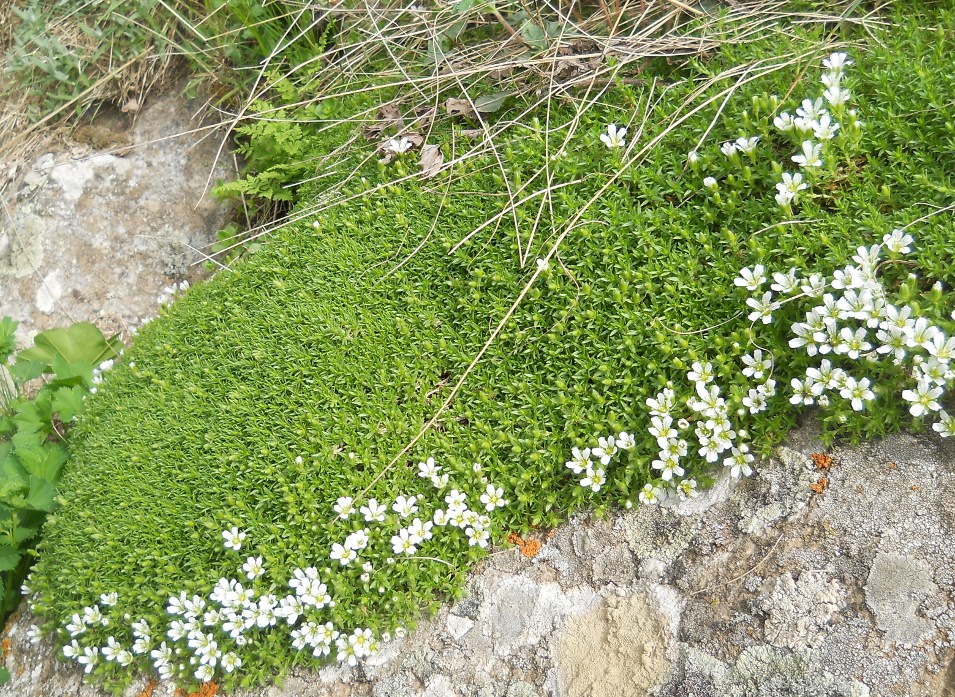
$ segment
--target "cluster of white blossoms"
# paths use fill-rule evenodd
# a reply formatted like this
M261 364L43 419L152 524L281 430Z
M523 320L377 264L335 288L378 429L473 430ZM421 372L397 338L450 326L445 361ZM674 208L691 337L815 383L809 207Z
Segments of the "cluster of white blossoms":
M842 125L828 109L832 109L835 114L850 117L853 128L861 127L854 110L845 111L844 107L850 98L850 91L843 86L844 69L853 63L844 52L835 52L822 62L827 71L820 79L824 88L823 97L803 99L794 116L788 112L783 112L774 118L774 126L781 132L794 135L800 144L800 152L792 156L791 160L803 170L809 170L823 166L822 156L825 145L839 134ZM782 207L788 210L793 204L797 203L800 192L809 187L801 172L791 173L783 172L781 181L776 184L775 200Z
M606 468L614 457L620 452L632 449L635 445L635 440L633 436L624 431L615 436L611 435L597 437L597 446L591 448L587 447L582 450L576 446L572 450L572 458L564 464L577 475L583 474L580 485L598 492L603 484L607 481Z
M157 298L157 304L161 306L168 305L179 295L187 290L191 286L187 280L182 281L162 288L161 294Z
M827 71L822 77L823 95L814 99L805 98L795 110L795 115L785 111L774 117L773 124L778 131L794 137L799 151L790 158L802 171L781 173L781 180L775 183L775 201L786 210L790 210L810 184L806 179L808 172L823 166L823 157L828 143L843 133L843 126L838 119L842 118L855 131L862 127L862 122L857 119L855 110L845 108L851 93L843 84L845 68L853 63L844 52L835 52L822 61ZM753 163L757 163L757 151L760 141L758 136L743 137L720 144L720 151L733 163L739 167L741 154L747 156ZM713 176L705 176L702 184L716 201L720 202L719 181ZM700 161L700 154L692 150L687 157L687 163L695 169ZM778 98L772 96L773 105L778 105Z
M955 375L951 362L955 353L955 340L925 317L916 316L912 305L894 305L877 274L884 248L897 257L912 251L913 237L898 228L884 236L881 244L858 248L850 264L836 271L830 279L816 273L799 280L795 269L773 275L773 282L768 291L762 290L768 279L764 267L760 265L742 270L735 284L755 293L746 303L760 308L749 315L750 321L771 321L773 309L793 300L806 299L811 303L804 320L791 325L792 336L788 346L820 360L801 377L791 379L789 397L791 404L829 406L832 397L842 398L854 411L862 412L876 396L873 381L863 374L866 364L886 358L907 369L913 385L900 394L908 402L911 415L917 418L935 416L934 430L947 437L955 434L955 419L943 410L940 400ZM765 401L775 393L775 383L769 380L763 394L751 391L745 403L753 414L765 407ZM750 370L771 370L772 357L757 350L750 359Z
M165 609L169 619L165 632L154 632L145 619L132 622L127 637L108 636L105 645L80 643L91 627L111 627L108 610L118 602L116 593L101 595L100 602L74 614L64 629L72 641L63 648L63 655L77 661L88 674L102 661L112 661L125 668L139 656L147 656L160 680L196 680L203 683L213 680L218 670L229 674L243 665L238 650L255 642L263 633L285 626L295 650L308 650L319 659L333 655L338 662L352 665L376 652L382 643L392 640L388 631L377 638L369 627L337 628L322 614L337 606L316 567L295 568L287 584L291 593L276 594L273 586L260 582L266 571L262 556L247 556L234 578L220 578L207 597L182 592L169 598ZM434 537L434 527L461 528L470 546L489 547L492 511L507 505L503 489L482 478L485 489L479 498L483 513L468 508L466 493L452 488L444 497L446 508L437 508L431 516L417 516L427 497L421 495L397 496L389 507L372 498L357 508L352 497L340 497L333 507L341 522L357 513L369 526L350 531L341 543L334 543L327 558L345 568L373 551L379 556L398 555L413 557L421 546ZM447 487L450 477L430 458L418 464L418 476L429 480L439 493ZM221 532L224 549L240 553L248 534L236 526ZM375 569L370 560L361 564L360 581L367 586ZM30 628L31 641L40 638L39 627ZM23 595L31 594L28 584L23 584ZM395 531L394 522L407 523ZM387 564L394 564L396 559L388 557ZM326 567L325 577L334 571ZM131 621L127 614L122 625ZM483 469L475 463L474 472ZM396 636L405 634L399 627ZM377 592L386 593L384 585Z

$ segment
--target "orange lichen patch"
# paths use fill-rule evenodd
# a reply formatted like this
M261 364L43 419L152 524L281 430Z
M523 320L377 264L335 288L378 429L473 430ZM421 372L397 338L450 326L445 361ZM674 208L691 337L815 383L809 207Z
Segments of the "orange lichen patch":
M532 558L538 554L542 548L542 544L539 540L526 540L523 545L520 546L520 553L527 558Z
M535 557L540 551L542 547L542 543L538 540L534 539L524 539L516 533L509 533L507 540L510 544L517 546L521 554L528 559Z
M152 679L140 693L138 693L137 697L152 697L153 692L158 683L156 679Z
M897 465L895 462L889 462L887 468L888 466L888 471L890 471L894 470Z
M812 453L811 458L819 471L828 471L833 463L831 456L823 453Z
M810 489L815 493L820 494L828 487L829 481L826 477L820 477L817 482L810 485Z
M216 683L210 681L202 684L199 690L188 694L188 697L214 697L218 693L219 687Z
M918 491L919 489L920 488L916 485L913 485L909 488L913 491Z
M18 618L20 612L18 608L9 616L7 621L4 627L3 633L4 635L8 634L12 626Z
M8 637L4 637L0 643L0 653L3 657L7 656L11 648L11 641Z

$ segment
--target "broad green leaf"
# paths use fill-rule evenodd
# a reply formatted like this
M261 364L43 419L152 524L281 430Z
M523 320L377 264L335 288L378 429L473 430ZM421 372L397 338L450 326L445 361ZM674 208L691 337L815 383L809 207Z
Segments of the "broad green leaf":
M4 668L0 668L0 685L6 684L11 679L11 675L8 669Z
M20 554L16 549L9 545L0 545L0 571L11 571L16 568L20 560Z
M20 429L12 436L11 441L15 450L26 449L41 446L46 440L48 434L43 430L30 430Z
M56 384L61 385L74 386L86 384L91 386L94 365L81 362L69 362L60 356L55 356L52 362L51 366L56 377Z
M48 512L52 511L54 504L54 500L55 490L51 482L31 475L30 480L30 489L26 499L26 506L35 510L40 510Z
M17 380L21 382L26 382L42 375L48 364L44 361L30 360L24 360L18 356L16 361L9 369L10 374Z
M508 90L478 97L474 102L474 106L477 111L483 113L492 113L498 111L503 105L508 97L509 97L515 92L512 90Z
M68 363L77 363L95 366L103 361L117 356L117 337L107 340L96 326L87 322L79 322L67 328L55 328L42 332L35 337L33 347L20 352L17 360L42 361L51 366L55 357L59 356Z

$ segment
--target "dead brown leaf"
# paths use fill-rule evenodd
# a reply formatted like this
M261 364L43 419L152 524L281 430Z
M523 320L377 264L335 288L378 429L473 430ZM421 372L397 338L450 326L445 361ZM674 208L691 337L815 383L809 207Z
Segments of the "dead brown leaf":
M465 99L449 98L445 103L448 114L452 116L461 116L469 118L476 118L477 114L471 102Z
M424 145L421 150L421 155L420 162L422 179L430 179L437 175L441 169L443 162L443 157L439 145Z

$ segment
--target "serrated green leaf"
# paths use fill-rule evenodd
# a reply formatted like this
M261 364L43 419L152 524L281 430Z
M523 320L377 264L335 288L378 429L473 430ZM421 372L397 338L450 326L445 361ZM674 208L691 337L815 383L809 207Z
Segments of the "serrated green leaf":
M0 571L11 571L16 568L19 563L21 556L19 552L16 549L9 545L0 545Z
M54 412L58 413L61 421L65 422L69 422L76 416L82 413L85 407L84 398L88 391L80 386L64 386L55 390L52 401L52 408Z
M50 512L54 506L54 500L55 490L51 482L31 475L30 480L30 488L25 501L26 507L36 510Z
M23 542L33 538L39 533L39 528L37 527L17 526L14 531L13 536L13 542L18 546Z
M31 475L52 482L56 482L63 464L68 459L68 454L65 448L55 443L47 443L43 445L16 451L16 456L24 470Z

